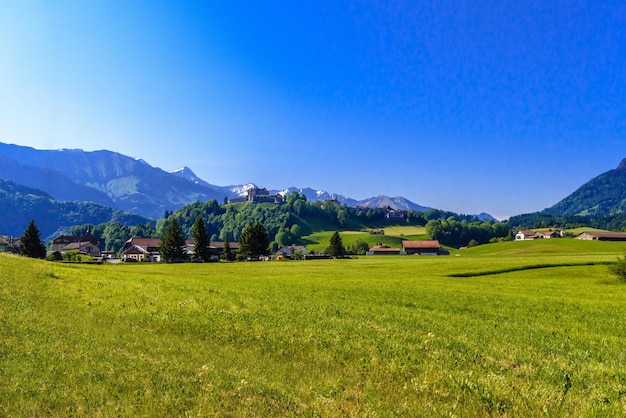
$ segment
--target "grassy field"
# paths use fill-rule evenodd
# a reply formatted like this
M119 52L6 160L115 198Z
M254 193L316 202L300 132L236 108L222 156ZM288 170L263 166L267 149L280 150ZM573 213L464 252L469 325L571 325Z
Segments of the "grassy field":
M55 264L0 254L0 416L395 416L623 416L626 412L626 286L608 275L606 264L625 252L623 243L575 242L571 240L544 240L531 242L492 244L468 249L449 257L362 257L358 259L255 263L160 265L155 264L101 265Z
M341 231L340 236L345 247L350 248L353 243L358 239L369 244L370 248L371 247L380 243L387 246L401 248L403 239L416 240L430 239L424 227L414 226L401 226L395 225L391 226L380 227L384 230L384 235L375 235L371 234L367 231ZM332 235L334 231L323 231L313 233L302 238L307 244L307 250L321 251L328 246Z

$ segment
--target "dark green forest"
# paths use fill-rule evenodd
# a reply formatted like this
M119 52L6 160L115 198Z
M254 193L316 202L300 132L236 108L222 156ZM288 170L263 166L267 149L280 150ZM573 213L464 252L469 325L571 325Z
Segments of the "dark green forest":
M148 222L149 220L142 216L125 212L92 202L72 201L62 201L56 200L48 194L39 190L30 188L8 181L0 179L0 206L3 212L3 224L0 232L15 236L20 236L30 221L34 219L43 239L56 236L65 229L75 225L80 225L88 222L92 224L107 223L113 221L128 225Z

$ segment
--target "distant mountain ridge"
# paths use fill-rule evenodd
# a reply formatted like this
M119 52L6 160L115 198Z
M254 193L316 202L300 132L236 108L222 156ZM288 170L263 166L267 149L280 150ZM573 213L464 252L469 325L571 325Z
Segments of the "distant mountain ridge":
M160 219L166 210L174 210L192 202L223 198L222 194L215 191L172 175L143 161L109 151L99 151L87 152L80 150L37 150L33 148L0 143L0 154L6 163L8 159L21 166L20 170L7 173L0 173L0 177L21 184L33 185L49 193L58 199L82 201L91 201L108 205L116 209L139 214L154 219ZM68 188L68 193L60 194L57 186L59 182L75 185Z
M150 165L144 160L105 150L87 152L79 149L39 150L30 147L0 143L0 163L4 168L0 173L0 178L43 191L58 200L92 202L108 206L114 209L137 214L156 220L161 218L166 211L173 211L193 202L214 199L221 203L224 199L246 196L249 189L256 187L254 183L226 186L216 186L200 178L188 167L168 172ZM335 198L347 206L376 207L389 207L399 210L425 211L431 208L416 204L403 197L388 197L383 195L362 200L358 200L325 191L308 188L291 187L280 190L270 190L271 193L287 194L294 191L304 194L310 202Z
M326 191L307 188L288 187L284 189L275 189L267 190L272 194L280 194L285 196L294 191L306 196L310 202L335 199L341 203L351 207L390 207L397 210L404 210L425 211L431 208L416 204L403 197L390 197L382 195L362 200L357 200L337 194L330 193ZM219 186L215 186L199 178L190 168L185 166L185 167L169 172L196 184L205 185L223 193L225 197L231 198L247 196L247 191L258 186L253 183L249 183L244 185Z
M619 164L616 168L599 175L584 184L571 194L551 207L544 210L540 213L551 215L570 216L606 216L626 212L626 157Z

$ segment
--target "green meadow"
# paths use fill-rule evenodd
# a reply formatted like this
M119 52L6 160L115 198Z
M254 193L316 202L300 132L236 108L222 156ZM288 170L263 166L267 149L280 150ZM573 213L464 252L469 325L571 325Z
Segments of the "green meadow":
M371 247L381 244L391 247L402 248L402 239L417 240L430 239L424 227L414 226L401 226L394 225L390 226L384 226L370 229L380 229L384 230L384 234L380 235L371 234L368 230L360 231L343 231L340 233L344 247L350 248L358 240L365 242ZM307 245L307 249L317 251L323 251L328 245L331 237L334 231L318 231L304 237L303 238Z
M625 243L584 242L564 239L491 244L454 252L450 257L394 256L336 260L194 264L58 264L0 254L0 416L461 416L624 416L626 410L626 285L608 274L606 265L624 253Z

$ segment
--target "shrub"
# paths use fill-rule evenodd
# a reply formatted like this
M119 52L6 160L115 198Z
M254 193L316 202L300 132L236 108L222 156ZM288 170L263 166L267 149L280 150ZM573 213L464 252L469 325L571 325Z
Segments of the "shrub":
M608 269L610 274L615 276L622 281L626 283L626 255L623 257L617 257L617 261L609 265Z

